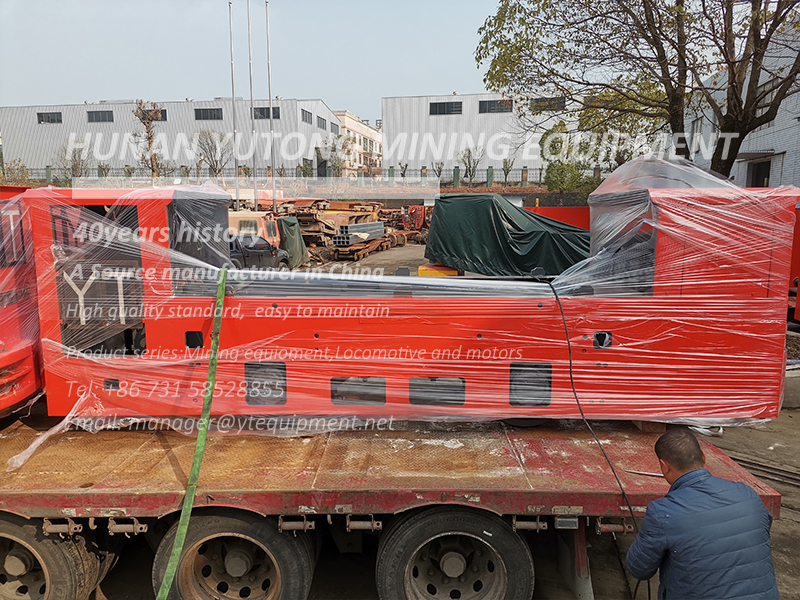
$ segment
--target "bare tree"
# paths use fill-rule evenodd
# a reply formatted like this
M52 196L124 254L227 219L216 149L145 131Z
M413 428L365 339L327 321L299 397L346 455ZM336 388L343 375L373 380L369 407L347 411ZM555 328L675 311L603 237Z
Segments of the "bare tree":
M195 138L195 155L198 159L197 167L199 176L199 171L203 163L207 165L215 177L221 176L225 168L232 160L234 152L231 135L215 131L205 129L198 132Z
M441 178L445 162L434 162L432 165L432 169L437 178Z
M515 157L512 157L503 159L502 169L504 176L504 185L508 185L508 178L510 174L513 169L513 166L515 162Z
M12 186L25 186L31 184L29 173L27 168L20 158L4 163L2 171L0 171L0 184Z
M485 150L481 147L476 148L472 147L468 147L458 153L457 157L459 161L464 167L464 175L470 182L471 186L477 173L478 168L485 155Z
M134 132L133 136L137 141L139 145L138 162L142 167L150 172L153 178L168 176L175 172L176 167L163 156L161 150L156 147L156 124L162 120L162 109L154 102L149 102L138 99L133 113L144 128L144 132Z
M799 91L800 59L798 0L751 0L743 3L732 0L643 0L634 3L611 0L575 0L567 3L544 0L500 0L496 13L481 26L476 61L488 64L485 80L488 88L514 96L522 106L533 104L528 91L541 88L566 101L565 110L599 109L611 121L625 114L649 121L657 128L666 122L677 140L675 151L687 157L685 115L693 103L704 103L712 113L718 130L711 168L728 176L745 136L774 119L783 100Z
M60 148L56 158L56 168L57 172L63 179L70 180L90 176L91 171L93 164L92 158L90 157L88 148L70 148L70 144L66 143Z

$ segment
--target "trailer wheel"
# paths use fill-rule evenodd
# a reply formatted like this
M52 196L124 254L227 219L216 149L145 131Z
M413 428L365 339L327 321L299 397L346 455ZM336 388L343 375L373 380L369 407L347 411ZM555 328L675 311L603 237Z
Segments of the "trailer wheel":
M376 581L379 598L383 600L432 600L436 599L487 600L512 600L532 597L534 582L533 562L527 543L501 518L492 514L466 508L452 507L436 507L400 517L389 528L381 539L377 558Z
M110 535L107 528L103 527L99 527L96 531L92 532L92 536L98 547L99 561L98 586L104 580L106 576L115 565L124 547L126 538L122 535Z
M212 514L208 513L193 515L190 521L183 551L169 597L170 600L221 600L247 598L254 600L291 600L308 597L313 571L311 547L304 538L307 534L279 534L275 520L233 510ZM159 547L154 560L152 581L156 594L165 573L176 535L177 521L166 534Z
M57 536L43 536L40 520L29 520L13 515L0 516L0 599L5 600L66 600L85 599L96 585L96 572L93 581L88 581L92 574L87 574L83 558L74 541L69 538L63 539Z

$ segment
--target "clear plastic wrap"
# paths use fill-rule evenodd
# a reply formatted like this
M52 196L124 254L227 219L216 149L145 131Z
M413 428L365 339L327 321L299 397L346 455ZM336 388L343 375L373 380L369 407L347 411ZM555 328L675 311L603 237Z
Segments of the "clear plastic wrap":
M711 176L692 165L640 159L618 169L591 197L591 256L551 281L528 278L428 278L387 276L382 271L338 265L295 271L233 270L228 273L211 428L238 433L303 434L416 419L580 418L576 394L587 418L725 424L777 417L783 393L788 272L798 188L745 190ZM49 414L70 417L61 427L108 428L136 423L196 432L208 367L214 297L219 268L229 267L227 217L230 195L213 186L126 190L37 189L26 192L21 203L32 234L38 290L38 321ZM668 181L673 187L657 188L655 182Z
M30 404L38 398L41 385L40 335L38 326L36 278L32 248L30 244L30 221L24 218L25 210L21 200L25 188L0 187L0 418Z

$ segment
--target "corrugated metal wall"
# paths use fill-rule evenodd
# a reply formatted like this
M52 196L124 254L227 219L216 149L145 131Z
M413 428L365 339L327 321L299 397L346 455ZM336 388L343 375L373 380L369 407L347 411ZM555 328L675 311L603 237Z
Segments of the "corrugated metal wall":
M486 151L486 155L480 165L481 170L492 165L497 170L502 167L503 157L516 155L515 168L526 166L533 168L539 165L531 153L526 156L522 150L513 151L526 138L514 112L506 113L479 113L480 100L503 100L503 95L494 93L480 94L402 97L386 97L382 99L384 169L401 162L409 164L409 168L413 170L426 166L430 169L434 161L443 161L446 170L458 165L457 154L466 147L483 147ZM429 115L431 102L462 102L462 114ZM538 150L538 145L534 144L533 150Z
M48 105L25 107L0 107L0 129L5 161L20 159L32 170L57 165L59 154L72 135L78 143L89 142L96 162L108 163L113 169L136 164L132 134L143 131L143 127L133 115L134 102L101 102L81 105ZM273 106L280 107L280 119L275 120L277 167L293 168L302 162L302 158L314 158L314 140L330 136L330 122L339 123L338 119L322 100L282 100L273 100ZM156 133L162 137L169 156L176 166L192 166L196 163L187 149L194 135L204 129L226 133L233 132L232 104L229 98L213 101L158 102L159 106L167 111L167 120L156 125ZM249 156L253 147L249 100L236 100L236 120L238 125L240 154ZM256 165L259 169L267 167L269 119L256 119ZM223 120L195 120L195 108L223 108ZM88 123L87 111L110 110L114 112L114 121L109 123ZM61 112L62 123L38 123L37 116L41 112ZM304 124L300 118L300 107L313 112L313 125ZM316 127L317 114L326 119L329 128L324 132ZM270 101L261 99L255 102L255 107L267 107ZM251 165L253 159L245 159Z

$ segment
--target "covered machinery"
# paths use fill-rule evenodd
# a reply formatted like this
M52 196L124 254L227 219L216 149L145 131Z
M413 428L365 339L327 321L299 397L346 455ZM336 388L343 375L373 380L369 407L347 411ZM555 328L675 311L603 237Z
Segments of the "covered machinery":
M591 255L550 282L525 278L419 278L316 271L284 272L230 271L224 306L213 412L218 415L290 415L303 417L486 420L513 417L579 418L578 398L587 418L719 423L777 417L783 391L786 300L795 205L800 199L800 189L748 191L715 179L692 167L640 160L621 168L591 198ZM50 415L128 418L199 415L208 366L213 300L219 268L226 265L227 240L216 238L217 223L227 223L228 195L217 189L86 190L46 188L26 191L23 201L33 234L44 369ZM669 173L671 187L658 189L651 178L641 187L642 171Z
M549 275L557 275L589 256L590 232L580 228L519 208L499 194L446 194L437 199L431 219L431 225L425 255L431 261L462 270L492 276L525 276L540 267Z

